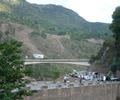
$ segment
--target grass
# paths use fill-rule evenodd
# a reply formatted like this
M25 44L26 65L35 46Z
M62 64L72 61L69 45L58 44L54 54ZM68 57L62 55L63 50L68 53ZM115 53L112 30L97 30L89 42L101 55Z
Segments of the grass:
M33 72L31 74L30 76L35 78L37 80L54 80L58 78L63 75L70 73L74 70L72 69L81 70L85 70L88 68L84 66L73 65L61 64L35 64L37 65L32 65L25 67Z

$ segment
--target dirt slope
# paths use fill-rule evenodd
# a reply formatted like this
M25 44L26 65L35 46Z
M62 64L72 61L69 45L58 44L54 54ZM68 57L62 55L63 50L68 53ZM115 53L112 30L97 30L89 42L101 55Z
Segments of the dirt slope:
M31 41L29 38L29 33L30 33L34 30L25 26L13 23L1 23L0 26L0 31L4 33L6 32L10 32L8 33L13 36L19 41L23 42L24 47L28 48L29 50L29 52L34 53L41 53L40 49L39 51L38 49Z
M23 42L24 45L28 48L29 48L32 53L40 53L40 49L39 51L36 46L33 44L29 38L29 35L27 35L33 31L33 30L29 28L25 28L22 30L16 30L15 32L15 36L19 41Z

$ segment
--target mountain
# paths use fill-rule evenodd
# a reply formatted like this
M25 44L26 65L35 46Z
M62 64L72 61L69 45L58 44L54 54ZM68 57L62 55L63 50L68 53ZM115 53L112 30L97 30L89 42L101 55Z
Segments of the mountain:
M69 9L65 8L61 6L49 4L50 5L43 5L31 4L27 2L24 0L0 0L0 31L3 33L7 32L12 36L23 42L24 46L24 51L26 55L31 55L31 54L36 52L43 53L45 54L47 58L88 58L93 54L97 52L101 45L101 41L100 43L98 43L99 39L104 39L107 35L111 35L112 34L110 30L109 29L109 25L104 23L97 23L99 22L94 23L88 22L73 11ZM91 42L87 40L91 39L92 38L97 42Z

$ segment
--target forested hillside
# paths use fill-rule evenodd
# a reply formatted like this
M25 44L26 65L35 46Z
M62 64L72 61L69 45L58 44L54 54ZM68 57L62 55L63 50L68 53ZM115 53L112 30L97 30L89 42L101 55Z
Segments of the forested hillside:
M120 6L118 6L113 13L112 17L113 19L112 23L110 25L110 29L112 30L113 34L112 36L108 36L105 40L102 47L97 54L97 55L91 57L90 62L93 64L95 64L95 67L98 68L97 64L98 65L99 65L100 68L98 69L102 69L102 67L103 67L109 71L111 71L116 78L117 74L119 78L120 76Z
M88 22L73 11L64 7L55 5L41 5L31 4L27 2L24 0L1 0L0 3L0 21L1 25L0 30L2 32L12 33L12 36L16 37L17 39L22 41L24 44L25 55L30 55L35 52L40 52L46 55L47 58L89 58L89 57L97 52L101 46L101 44L105 37L110 35L113 33L108 29L108 24L102 23L97 23L99 22L94 23ZM94 39L95 41L94 42L88 41L90 39ZM98 43L99 39L103 40L102 41ZM24 39L27 38L26 40ZM25 52L28 51L30 52Z

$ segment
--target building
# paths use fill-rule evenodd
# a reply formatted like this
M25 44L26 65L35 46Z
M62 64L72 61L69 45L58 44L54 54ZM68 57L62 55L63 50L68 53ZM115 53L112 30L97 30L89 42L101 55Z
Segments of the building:
M33 58L38 59L43 59L44 58L44 54L35 53L34 55L33 53Z

